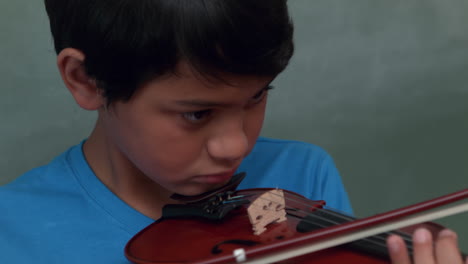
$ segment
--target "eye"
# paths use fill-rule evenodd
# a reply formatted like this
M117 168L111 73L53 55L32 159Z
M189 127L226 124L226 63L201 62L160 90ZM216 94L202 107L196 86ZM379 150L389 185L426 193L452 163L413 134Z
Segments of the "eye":
M252 97L252 102L253 104L258 103L260 103L265 97L268 91L274 88L274 87L270 85L263 89Z
M182 117L188 121L192 123L200 123L202 122L209 117L212 111L213 110L201 110L203 111L198 111L182 113Z

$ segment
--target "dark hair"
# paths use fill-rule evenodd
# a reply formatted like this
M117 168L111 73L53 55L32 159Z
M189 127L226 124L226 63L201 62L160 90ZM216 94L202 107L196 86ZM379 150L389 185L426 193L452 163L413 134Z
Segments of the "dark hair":
M285 69L293 52L293 27L289 17L286 0L44 0L57 53L68 47L79 49L85 54L84 66L89 76L95 79L109 101L120 100L128 100L139 86L149 80L175 70L178 63L183 60L187 61L193 68L204 75L216 77L218 73L225 72L244 75L275 76Z

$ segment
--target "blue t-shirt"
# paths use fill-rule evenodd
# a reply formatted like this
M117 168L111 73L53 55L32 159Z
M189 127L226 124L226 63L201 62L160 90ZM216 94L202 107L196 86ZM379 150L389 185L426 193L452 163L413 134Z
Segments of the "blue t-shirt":
M97 178L85 160L81 144L71 148L47 165L31 170L11 183L0 187L0 263L29 264L74 263L129 264L124 255L124 248L129 239L142 229L154 221L140 213L118 198ZM315 200L325 199L328 206L351 213L350 204L338 173L329 155L317 146L300 142L259 138L253 150L240 166L238 171L246 172L247 176L238 188L276 187L293 191Z

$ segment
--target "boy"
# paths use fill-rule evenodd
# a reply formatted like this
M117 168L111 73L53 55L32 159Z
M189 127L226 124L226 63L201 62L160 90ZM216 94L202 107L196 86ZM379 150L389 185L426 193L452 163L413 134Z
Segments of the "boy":
M57 62L63 81L80 107L98 112L98 119L94 129L86 140L70 149L45 166L32 170L0 190L0 210L6 214L0 219L1 263L128 263L122 252L127 241L140 230L161 216L161 208L166 204L175 202L169 197L173 194L196 195L224 185L235 172L245 171L248 175L239 188L262 187L278 187L298 192L312 199L324 199L330 207L350 213L351 209L339 176L330 157L320 148L305 143L259 138L270 83L286 66L293 52L292 28L285 0L62 0L45 0L58 57ZM406 258L400 249L393 258Z

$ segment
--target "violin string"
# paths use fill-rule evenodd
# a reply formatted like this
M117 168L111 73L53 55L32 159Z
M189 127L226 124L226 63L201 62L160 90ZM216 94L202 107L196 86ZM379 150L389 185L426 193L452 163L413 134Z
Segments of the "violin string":
M391 231L372 236L360 240L365 241L380 247L386 247L386 238L392 234L396 234L400 236L405 242L409 251L412 254L413 247L411 241L411 236L406 233ZM288 214L294 217L301 219L307 223L313 224L320 227L328 227L328 226L341 224L343 222L334 221L324 216L320 216L311 212L296 208L292 210L308 215L306 216L321 220L325 224L320 224L316 222L305 219L301 216L294 215L290 213ZM323 208L315 208L315 210L324 214L325 215L333 215L334 217L343 219L346 221L351 221L356 220L355 218L336 212L332 210L328 210ZM299 197L299 200L294 199L285 197L285 199L294 201L303 205L309 205L306 203L302 202L303 200L307 201L309 200Z
M356 220L355 218L351 217L348 218L350 219L346 219L347 216L342 214L333 210L328 209L320 208L321 211L334 216L337 217L341 217L346 220L351 221ZM401 232L389 231L390 232L385 232L381 234L383 235L387 235L387 236L391 234L397 234L401 236L407 242L412 242L411 236L409 234ZM381 235L378 235L374 237L378 237ZM386 237L382 238L385 239L385 238Z
M365 241L381 247L386 247L386 237L391 234L394 234L394 232L386 232L377 235L360 239L360 241ZM322 224L316 223L316 222L303 219L303 217L289 213L287 214L291 216L296 218L301 219L307 223L310 223L319 227L325 228L331 226L327 224L340 224L339 222L331 221L324 217L313 214L310 214L309 217L313 217L324 221L328 221L328 223L326 224ZM412 240L407 236L408 235L401 233L403 234L397 234L399 235L407 242ZM410 242L407 246L409 251L412 252L412 245Z
M381 247L387 247L385 242L387 237L392 234L396 234L400 236L405 241L409 251L412 252L411 236L405 233L399 232L389 231L391 232L386 232L367 238L361 239L361 241L365 241ZM307 223L318 226L323 228L335 225L342 224L340 222L334 221L322 216L313 213L313 211L309 212L298 208L287 208L293 211L305 214L309 217L312 217L321 220L327 224L320 224L316 222L305 219L302 216L294 215L289 212L288 211L288 215L298 218ZM289 197L280 196L282 195L271 193L274 195L282 197L286 200L295 202L301 205L306 206L313 206L313 204L320 204L320 202L315 201L311 201L301 197L297 195L298 199L294 199ZM318 211L320 211L325 214L332 215L336 217L341 218L347 221L356 220L352 217L329 210L321 208L314 208ZM270 202L275 202L263 197L258 198L264 199Z
M340 224L340 223L321 216L316 215L310 212L307 212L303 210L295 208L296 209L289 209L288 211L294 210L292 211L296 212L309 214L307 216L312 217L324 221L322 222L327 222L327 224L320 224L316 222L310 220L304 219L304 217L297 215L292 214L294 213L288 212L287 213L290 217L295 217L306 223L308 223L322 228L327 227L334 225ZM365 241L376 246L385 248L386 246L385 242L383 241L386 239L381 237L378 236L374 237L370 237L361 239L360 241ZM272 202L271 201L263 197L259 197L259 198L264 199L270 202ZM269 209L272 210L274 209Z
M390 232L385 232L378 235L373 236L372 239L378 239L386 242L386 237L392 234L396 234L402 237L402 238L411 248L412 242L411 236L405 233L401 232L389 231ZM343 213L340 213L333 210L329 210L322 208L315 208L316 210L321 212L325 214L331 215L335 217L343 219L347 221L352 221L356 219ZM312 217L319 218L323 221L333 224L342 224L336 221L332 221L325 217L321 217L317 215L307 211L295 208L303 213L308 214ZM299 203L302 205L310 205L303 201L310 201L299 196L298 195L298 199L288 198L290 197L285 197L285 199ZM316 224L315 222L310 224ZM320 227L326 227L325 225Z

